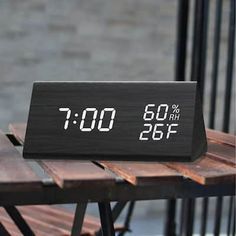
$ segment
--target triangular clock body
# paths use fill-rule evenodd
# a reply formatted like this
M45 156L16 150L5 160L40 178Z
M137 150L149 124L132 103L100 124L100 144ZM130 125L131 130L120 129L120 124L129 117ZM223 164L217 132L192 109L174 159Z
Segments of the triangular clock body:
M191 161L206 152L207 145L201 103L195 82L38 82L34 83L23 154L25 158L36 159L68 159L91 160L118 160L141 161Z

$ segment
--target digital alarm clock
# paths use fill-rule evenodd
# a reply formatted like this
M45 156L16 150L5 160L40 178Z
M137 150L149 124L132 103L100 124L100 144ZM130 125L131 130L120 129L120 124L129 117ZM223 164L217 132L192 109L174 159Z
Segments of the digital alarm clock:
M195 159L206 152L207 146L205 130L200 99L198 95L196 82L34 82L23 154L24 158L37 159L69 159L92 160L166 161L190 161Z

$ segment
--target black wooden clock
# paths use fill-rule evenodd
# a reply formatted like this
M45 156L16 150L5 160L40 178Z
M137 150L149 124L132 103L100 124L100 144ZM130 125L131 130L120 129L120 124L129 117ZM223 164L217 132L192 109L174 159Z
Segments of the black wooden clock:
M193 82L34 82L23 154L24 158L37 159L73 159L106 160L171 161L190 161L195 159L205 152L207 148L206 137L201 105L197 90L197 84Z

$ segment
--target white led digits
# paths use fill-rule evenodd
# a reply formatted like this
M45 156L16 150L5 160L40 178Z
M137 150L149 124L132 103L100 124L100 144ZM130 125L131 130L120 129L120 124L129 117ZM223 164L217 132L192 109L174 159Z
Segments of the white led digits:
M82 112L81 120L79 126L80 130L83 132L91 132L95 127L97 123L98 114L98 110L96 108L92 108L91 107L84 109ZM113 128L116 111L114 108L103 108L105 109L101 110L98 123L97 128L100 132L109 132ZM66 119L64 123L64 130L66 130L68 129L72 111L71 110L70 108L59 108L59 111L62 112L66 112ZM86 127L85 124L85 123L89 122L85 120L88 120L88 113L92 113L92 119L90 125ZM108 125L103 125L105 116L109 116L110 114L110 120ZM75 116L77 120L79 115L80 114L76 113L75 112ZM77 124L77 121L75 120L74 119L72 123L75 125Z
M154 122L158 121L159 122L154 124L146 123L144 124L145 130L141 131L140 135L139 136L139 140L143 141L152 139L150 140L158 141L163 139L169 139L172 135L177 133L177 130L173 127L177 127L180 125L176 123L169 124L171 123L166 123L167 120L169 122L174 121L178 121L180 118L180 110L179 105L173 103L171 107L170 108L168 104L160 104L156 110L156 105L154 104L147 104L145 107L143 116L143 120L146 122L148 121L153 123Z

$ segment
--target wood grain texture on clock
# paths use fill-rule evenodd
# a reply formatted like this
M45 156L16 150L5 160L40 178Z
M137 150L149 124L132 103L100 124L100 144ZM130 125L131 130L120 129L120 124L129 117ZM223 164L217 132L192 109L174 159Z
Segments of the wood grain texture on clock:
M67 159L110 160L175 161L189 161L195 159L207 150L206 137L200 99L197 90L197 84L193 82L35 82L33 88L23 154L25 158L36 159Z

